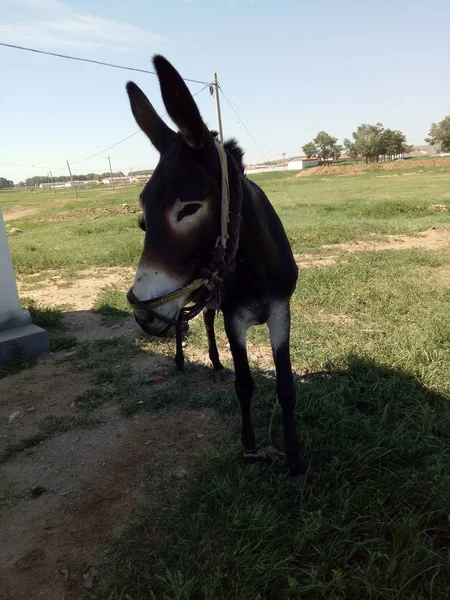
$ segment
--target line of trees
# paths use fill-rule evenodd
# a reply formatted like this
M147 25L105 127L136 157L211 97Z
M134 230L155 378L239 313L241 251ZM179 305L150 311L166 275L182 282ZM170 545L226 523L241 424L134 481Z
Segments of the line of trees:
M28 178L24 182L26 186L33 186L38 185L41 183L51 183L52 181L56 183L63 182L70 182L70 177L66 175L62 176L54 176L53 179L49 176L45 175L46 176L35 176ZM105 172L101 174L94 173L90 173L83 175L74 175L74 179L78 181L82 181L99 180L106 178L110 178L111 176L110 172ZM121 171L117 172L113 172L113 177L124 177L124 173Z
M425 141L431 145L439 144L442 152L450 152L450 116L446 116L441 122L437 123L432 123L429 133L429 137Z
M132 171L129 173L129 176L136 176L140 175L145 176L150 176L153 174L154 170L152 169L148 170L144 170Z
M338 144L338 139L321 130L313 140L302 147L304 154L309 158L316 158L321 162L327 164L331 161L336 162L342 155L343 151L351 158L357 162L360 158L367 163L391 160L402 157L411 151L413 147L407 144L405 134L399 130L385 129L380 122L375 125L361 124L352 134L352 138L345 138L342 145ZM432 123L426 142L431 145L439 145L442 152L450 152L450 116L446 116L440 123ZM52 182L51 177L47 176L35 176L20 182L18 186L31 186ZM76 179L81 181L92 180L99 180L110 177L109 171L101 174L91 173L84 175L75 175ZM14 182L0 176L0 189L10 188L14 186ZM129 176L138 175L153 175L153 170L130 171ZM70 177L65 175L53 177L53 182L70 182ZM121 171L113 173L113 177L124 177L124 173Z
M332 160L336 162L345 150L346 155L358 162L359 157L367 163L391 160L402 157L413 150L407 143L405 134L399 130L385 129L380 122L375 125L361 124L352 135L352 139L345 138L342 145L337 144L338 139L321 130L314 139L301 148L308 158L316 158L321 162L327 164Z
M3 177L0 177L0 189L5 189L9 188L14 187L14 182Z

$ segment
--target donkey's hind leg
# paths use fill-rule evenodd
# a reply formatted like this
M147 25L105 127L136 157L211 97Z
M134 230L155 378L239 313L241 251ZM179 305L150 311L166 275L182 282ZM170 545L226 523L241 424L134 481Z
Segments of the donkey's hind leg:
M217 376L221 380L225 380L230 377L230 372L225 369L220 360L216 340L214 326L216 311L212 309L205 308L203 311L203 318L206 330L208 342L209 356Z
M305 478L303 465L300 460L300 450L296 426L295 413L296 395L290 356L290 309L289 298L285 301L277 301L273 303L268 323L270 338L276 370L276 377L277 395L282 411L286 456L290 473L296 482L303 483Z

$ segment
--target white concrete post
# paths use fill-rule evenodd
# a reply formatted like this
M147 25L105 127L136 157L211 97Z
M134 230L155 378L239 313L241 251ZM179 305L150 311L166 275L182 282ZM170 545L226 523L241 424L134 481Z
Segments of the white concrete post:
M4 364L18 355L31 355L35 356L49 350L49 342L47 333L42 329L32 324L29 312L21 307L11 257L2 211L0 207L0 364Z

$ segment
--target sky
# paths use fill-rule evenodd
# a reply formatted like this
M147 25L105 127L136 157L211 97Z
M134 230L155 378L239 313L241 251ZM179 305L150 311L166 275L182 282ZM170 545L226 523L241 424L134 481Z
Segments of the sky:
M303 153L301 147L322 129L339 138L349 137L359 124L382 122L385 127L404 130L410 144L423 144L431 123L450 115L449 37L450 7L449 0L377 0L351 0L310 2L287 0L0 0L0 42L8 43L144 69L153 70L151 59L156 52L167 57L183 76L208 83L216 70L222 89L236 112L221 98L224 136L236 136L245 150L247 164ZM131 79L141 87L160 114L165 113L155 75L125 71L0 47L0 70L3 76L0 98L0 175L16 182L52 169L53 175L67 175L66 160L70 162L74 173L107 172L109 153L114 170L138 170L155 167L159 156L142 132L109 150L105 149L138 130L130 110L124 84ZM215 102L206 88L195 98L207 125L216 128ZM204 85L188 83L193 94L199 92Z

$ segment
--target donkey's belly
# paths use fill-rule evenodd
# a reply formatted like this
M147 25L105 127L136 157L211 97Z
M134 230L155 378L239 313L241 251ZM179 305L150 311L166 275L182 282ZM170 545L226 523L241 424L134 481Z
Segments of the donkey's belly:
M235 318L248 327L256 325L261 325L267 322L271 313L272 304L270 300L261 300L250 303L249 305L237 308L234 312Z

